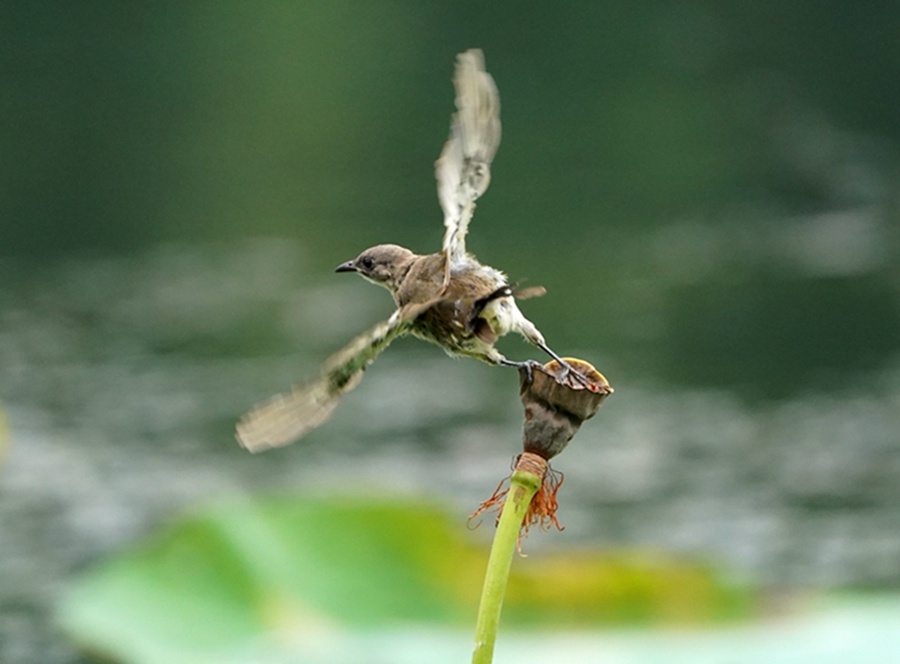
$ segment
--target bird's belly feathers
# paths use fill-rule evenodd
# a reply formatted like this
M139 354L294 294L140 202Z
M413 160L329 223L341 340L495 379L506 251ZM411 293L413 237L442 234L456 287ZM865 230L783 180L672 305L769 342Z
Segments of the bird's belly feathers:
M420 316L411 331L415 336L439 345L449 354L471 356L489 361L497 354L493 347L496 340L512 331L522 331L522 321L526 321L519 310L512 295L491 300L475 314L473 301L441 301Z

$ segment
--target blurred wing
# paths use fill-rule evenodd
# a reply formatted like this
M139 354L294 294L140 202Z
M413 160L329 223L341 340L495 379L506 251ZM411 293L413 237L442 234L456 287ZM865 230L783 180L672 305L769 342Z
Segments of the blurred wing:
M252 452L285 445L299 439L328 420L343 395L358 385L367 366L396 338L407 332L411 319L400 315L399 310L387 321L382 322L360 335L326 361L317 378L308 383L295 386L291 392L277 396L255 408L240 419L236 426L236 438L241 445Z
M482 51L475 49L458 54L454 80L457 112L452 116L450 136L435 166L439 200L444 213L445 235L442 249L449 260L448 267L465 259L465 235L475 208L475 200L485 192L490 182L490 165L499 145L501 134L499 94L493 79L485 70Z

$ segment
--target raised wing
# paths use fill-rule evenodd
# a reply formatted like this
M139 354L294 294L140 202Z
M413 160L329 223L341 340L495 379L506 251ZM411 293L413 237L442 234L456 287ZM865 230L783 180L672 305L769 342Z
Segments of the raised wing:
M446 230L443 243L443 250L448 259L448 278L450 267L463 261L466 255L465 238L475 207L475 200L485 192L490 182L490 165L499 145L501 134L499 94L493 79L485 70L482 51L474 49L458 54L454 80L457 112L452 116L450 136L435 166L439 201L443 210Z
M288 393L277 396L259 405L240 419L236 426L236 438L241 445L252 452L285 445L297 440L328 420L343 395L358 385L367 366L395 339L408 331L412 319L398 310L388 321L384 321L358 336L345 347L329 358L321 369L318 377L307 384L298 384Z

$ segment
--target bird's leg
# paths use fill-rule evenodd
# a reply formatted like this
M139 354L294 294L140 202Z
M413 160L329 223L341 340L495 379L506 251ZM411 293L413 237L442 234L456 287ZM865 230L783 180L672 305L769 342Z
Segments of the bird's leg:
M560 364L563 370L562 379L570 373L583 385L586 387L590 387L590 381L578 372L570 365L544 343L540 341L536 343L538 347L549 355Z
M521 362L511 361L504 357L497 360L500 365L524 370L526 373L527 380L529 384L533 382L533 372L535 368L542 369L542 365L536 360L526 360Z

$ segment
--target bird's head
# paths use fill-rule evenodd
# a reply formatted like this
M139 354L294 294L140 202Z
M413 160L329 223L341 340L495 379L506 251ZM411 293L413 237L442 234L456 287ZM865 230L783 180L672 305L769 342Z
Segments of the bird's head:
M335 272L356 272L371 282L384 286L392 292L396 292L417 256L409 250L394 244L385 244L372 247L364 251L356 258L341 264L336 268Z

